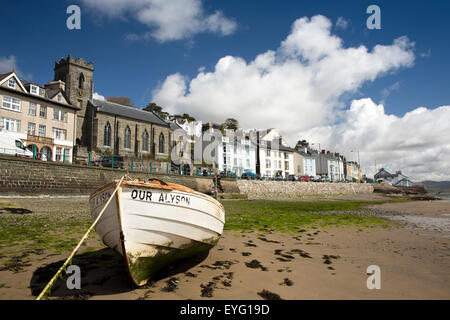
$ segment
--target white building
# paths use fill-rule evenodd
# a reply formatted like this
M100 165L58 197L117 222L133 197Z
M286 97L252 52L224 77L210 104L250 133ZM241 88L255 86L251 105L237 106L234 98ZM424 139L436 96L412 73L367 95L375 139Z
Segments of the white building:
M294 152L293 156L294 160L294 174L298 176L306 176L315 177L316 175L316 158L313 154L309 153L307 147L303 150Z
M294 173L294 151L288 147L286 142L276 129L269 129L267 130L252 130L248 133L254 139L256 139L257 148L256 169L256 173L263 177L267 177L271 178L282 175L285 178Z
M217 164L217 166L220 172L229 172L233 173L237 176L241 176L245 171L256 172L256 145L251 141L249 136L247 136L241 131L226 130L222 133L219 129L215 128L211 125L203 132L210 135L214 141L209 141L204 139L203 143L205 160L207 163L212 161Z

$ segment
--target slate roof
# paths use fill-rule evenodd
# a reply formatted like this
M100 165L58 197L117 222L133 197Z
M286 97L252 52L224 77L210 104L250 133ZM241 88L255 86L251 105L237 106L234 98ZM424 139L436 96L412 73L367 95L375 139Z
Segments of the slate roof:
M148 112L141 109L122 105L106 101L94 99L88 101L95 107L96 107L98 112L108 113L115 115L148 122L166 127L170 127L170 124L168 123L152 112Z
M0 81L1 81L6 78L12 74L14 73L12 72L8 72L10 73L0 74Z

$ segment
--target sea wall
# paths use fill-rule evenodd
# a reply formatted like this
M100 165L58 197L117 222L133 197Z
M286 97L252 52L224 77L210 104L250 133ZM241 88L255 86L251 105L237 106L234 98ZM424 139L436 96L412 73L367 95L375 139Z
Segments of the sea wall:
M133 178L147 179L152 178L159 178L165 181L181 184L201 192L207 192L214 189L213 179L206 177L171 175L156 173L140 173L100 167L92 167L80 165L69 165L9 157L0 157L0 196L7 196L18 195L22 196L33 195L88 195L101 186L109 182L120 179L123 175L128 174ZM365 193L372 193L375 189L369 184L337 183L284 182L276 181L257 181L222 179L221 185L225 193L244 194L265 198L288 197L307 195L331 195Z
M25 196L30 195L88 195L101 186L111 181L118 180L124 175L128 173L131 178L139 178L143 179L154 178L162 179L167 182L171 182L184 185L201 192L206 192L214 189L214 184L212 179L208 177L204 177L173 175L168 175L159 173L139 173L122 170L98 167L92 167L80 165L69 165L9 157L0 157L0 195L8 196L15 195ZM222 185L226 193L240 193L235 180L223 180Z
M350 194L373 193L374 189L372 185L368 184L350 183L324 183L302 182L267 181L256 181L240 180L236 182L241 192L250 196L264 197L271 198L291 196L292 197L306 195L331 195Z

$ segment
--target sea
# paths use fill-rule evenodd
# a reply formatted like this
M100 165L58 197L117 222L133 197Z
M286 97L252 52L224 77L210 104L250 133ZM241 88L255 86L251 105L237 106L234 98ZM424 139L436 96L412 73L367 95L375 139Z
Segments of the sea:
M436 198L437 197L442 199L442 201L446 201L450 202L450 194L436 194Z

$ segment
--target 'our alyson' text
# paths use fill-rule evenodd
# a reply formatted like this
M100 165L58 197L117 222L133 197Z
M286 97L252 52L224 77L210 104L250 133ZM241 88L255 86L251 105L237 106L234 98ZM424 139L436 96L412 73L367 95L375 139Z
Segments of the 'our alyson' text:
M134 190L131 193L131 198L134 200L138 200L154 202L158 202L170 204L183 204L190 205L190 197L186 196L168 193L154 194L150 191Z

